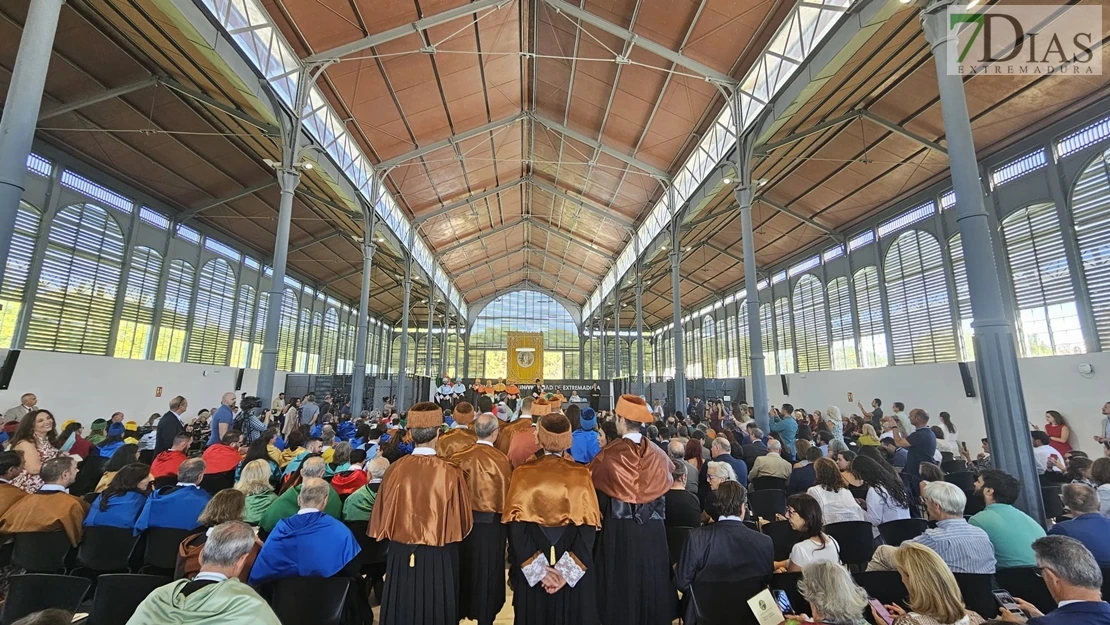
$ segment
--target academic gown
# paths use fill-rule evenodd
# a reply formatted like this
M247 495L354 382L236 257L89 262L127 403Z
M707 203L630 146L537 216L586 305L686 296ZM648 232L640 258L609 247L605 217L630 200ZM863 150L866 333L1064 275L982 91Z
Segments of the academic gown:
M113 527L127 529L133 529L139 515L142 511L147 498L145 494L131 491L112 497L108 501L107 510L101 510L101 502L104 495L98 495L91 506L84 521L84 527Z
M502 521L502 514L512 474L512 467L507 457L493 446L486 444L475 444L451 457L450 461L462 469L469 493L473 516L473 528L461 544L460 593L460 613L465 618L477 620L479 625L490 625L503 606L506 598L504 561L507 531Z
M331 577L339 573L358 556L361 550L354 536L347 527L337 520L321 512L311 512L282 519L268 536L256 559L249 578L249 585L256 586L275 580L291 577Z
M532 417L528 416L522 416L514 421L510 422L499 421L499 434L495 444L496 448L508 455L513 440L516 434L523 431L530 431L533 425Z
M514 624L519 625L596 625L599 621L596 566L593 557L596 532L602 521L588 467L557 455L545 455L520 466L514 471L502 520L509 523L510 578L513 586ZM550 564L562 573L569 583L554 594L548 594L540 583L545 569Z
M9 483L4 482L0 482L0 517L14 504L29 493L20 488L13 486Z
M624 437L605 446L589 465L604 521L596 549L600 614L604 625L669 625L677 613L677 594L672 580L665 526L665 494L672 482L669 457L645 436L637 443Z
M161 488L153 492L147 499L134 527L136 537L150 527L189 530L195 529L200 526L198 518L212 496L198 487L173 485Z
M64 531L74 547L80 543L83 533L83 521L89 506L84 500L61 491L40 491L19 499L0 518L0 534L9 535L23 533Z
M367 535L379 540L390 539L380 614L380 625L434 625L453 624L459 622L459 544L471 530L473 522L469 495L462 470L449 462L433 455L412 454L401 458L387 469L377 495Z
M281 520L295 515L299 509L298 499L302 485L298 484L284 492L271 503L259 522L259 527L264 531L269 532L274 530ZM337 492L329 485L329 496L323 512L336 519L341 519L343 503Z
M448 459L458 453L474 445L477 440L477 436L474 432L467 428L453 428L441 434L436 444L436 454L441 458Z

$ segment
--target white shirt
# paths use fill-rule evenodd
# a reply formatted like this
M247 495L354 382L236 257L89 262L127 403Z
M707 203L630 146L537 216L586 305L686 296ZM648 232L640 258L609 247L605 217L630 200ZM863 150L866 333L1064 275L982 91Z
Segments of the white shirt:
M321 510L314 508L302 508L295 514L298 515L313 513L319 513Z
M830 491L820 486L813 486L807 490L808 494L816 499L822 509L823 519L826 524L839 522L868 520L850 491L845 487L836 492Z
M1034 457L1038 469L1038 473L1043 474L1049 471L1048 466L1049 458L1056 456L1060 464L1063 465L1063 459L1057 450L1050 445L1043 445L1033 448ZM1059 465L1054 468L1054 472L1060 472Z
M910 513L908 507L899 507L896 501L886 494L885 490L872 487L868 489L866 499L868 520L872 523L874 536L879 536L878 526L885 522L910 518Z
M628 433L623 435L623 438L629 439L638 445L641 443L643 435L642 433Z
M222 574L214 572L199 572L193 579L193 581L210 581L221 582L226 581L230 578Z
M44 484L39 490L39 492L64 492L68 493L68 488L61 485L55 484Z
M725 521L731 521L742 522L742 519L740 517L731 515L723 515L719 517L718 522Z
M196 484L190 483L178 482L175 486L182 487L189 487L198 488L200 487Z
M478 440L477 439L476 444L488 445L486 446L494 447L494 443L484 440Z
M807 539L795 544L791 550L790 562L800 567L804 567L811 563L827 561L836 563L840 563L840 551L838 543L832 537L825 535L826 541L824 547L812 539Z
M418 447L413 449L412 455L417 456L432 456L436 455L436 451L434 448L426 447Z

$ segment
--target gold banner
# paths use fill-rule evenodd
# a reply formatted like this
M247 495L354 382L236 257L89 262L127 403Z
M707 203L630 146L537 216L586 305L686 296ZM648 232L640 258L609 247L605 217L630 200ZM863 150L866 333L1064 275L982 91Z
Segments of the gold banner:
M531 383L538 379L542 379L544 368L543 343L543 333L514 332L510 330L507 334L508 342L507 367L508 377L514 379L519 383Z

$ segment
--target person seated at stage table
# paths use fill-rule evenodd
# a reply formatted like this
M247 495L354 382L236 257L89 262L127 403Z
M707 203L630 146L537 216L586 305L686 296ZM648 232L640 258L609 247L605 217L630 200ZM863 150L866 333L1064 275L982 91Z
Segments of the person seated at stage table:
M309 477L302 482L298 497L299 511L292 516L280 520L263 545L250 575L249 584L256 586L272 581L292 577L332 577L346 570L356 576L359 571L358 556L361 550L355 537L343 523L323 512L332 495L330 486L321 478Z
M212 496L200 488L200 484L204 477L205 463L201 458L193 458L181 463L178 474L178 481L175 485L163 487L153 492L147 500L135 526L135 536L150 528L159 528L189 530L196 529L199 525L198 518Z
M302 464L300 472L302 482L285 490L270 506L259 523L259 527L266 532L272 532L281 520L296 515L299 508L298 499L304 481L313 478L323 479L326 469L326 464L321 457L308 457ZM342 503L339 496L329 484L330 495L322 510L333 518L338 519L342 518Z
M88 507L85 501L68 493L68 487L75 481L78 469L76 461L69 455L52 458L41 465L39 475L44 483L36 493L25 496L13 504L0 518L0 535L64 531L74 547L80 543L83 533L83 523Z
M84 527L113 527L133 530L147 499L151 479L147 465L140 463L133 463L126 466L117 473L106 489L99 494L93 502L84 522Z

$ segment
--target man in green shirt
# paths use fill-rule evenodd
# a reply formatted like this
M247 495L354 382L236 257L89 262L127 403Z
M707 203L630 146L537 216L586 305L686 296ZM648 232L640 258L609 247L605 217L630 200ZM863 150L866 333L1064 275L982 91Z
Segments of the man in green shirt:
M1030 517L1013 506L1018 497L1021 485L1016 478L1000 470L988 469L980 472L975 483L976 493L982 495L986 504L985 510L969 518L970 524L986 532L994 548L998 569L1015 567L1036 566L1036 561L1032 545L1034 541L1046 535L1043 527Z
M287 490L272 503L259 523L260 529L266 532L271 532L282 519L295 515L299 510L298 498L302 486L299 484ZM305 459L300 469L302 482L308 478L319 478L323 479L326 465L322 458L317 456ZM324 510L325 514L341 520L343 504L338 493L329 485L330 493Z

